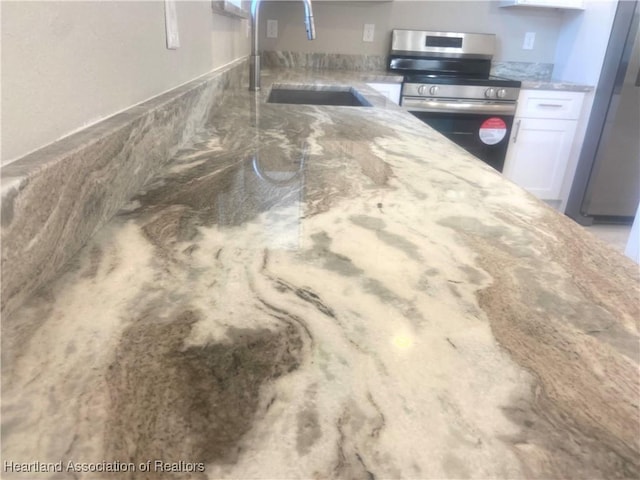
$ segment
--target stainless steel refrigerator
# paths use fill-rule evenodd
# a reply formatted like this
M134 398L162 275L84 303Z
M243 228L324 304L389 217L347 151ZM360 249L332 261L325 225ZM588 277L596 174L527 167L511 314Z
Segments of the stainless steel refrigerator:
M636 213L640 199L640 35L637 30L640 13L639 0L619 0L600 78L595 95L592 111L574 180L565 212L569 216L584 226L600 221L620 223L631 222Z

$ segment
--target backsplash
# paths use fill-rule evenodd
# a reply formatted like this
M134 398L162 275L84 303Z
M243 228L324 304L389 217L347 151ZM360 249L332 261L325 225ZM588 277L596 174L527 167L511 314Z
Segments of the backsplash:
M264 51L261 55L262 63L265 67L280 68L298 68L336 70L363 71L386 71L388 66L388 57L384 55L360 55L328 53L315 53L284 51ZM504 61L492 62L491 74L497 76L519 80L538 81L551 81L554 63L539 63Z
M518 80L541 81L547 81L551 80L554 64L552 63L533 63L525 62L501 61L492 63L491 74L497 76Z
M98 229L118 211L122 205L169 161L176 150L190 141L195 131L203 126L212 113L212 108L227 90L247 84L247 59L242 58L207 75L134 107L22 158L2 168L2 289L1 308L4 319L30 295L53 278Z
M264 51L262 54L262 62L265 67L304 68L314 69L337 70L366 71L384 71L387 67L387 55L359 55L324 53L312 53L285 51Z

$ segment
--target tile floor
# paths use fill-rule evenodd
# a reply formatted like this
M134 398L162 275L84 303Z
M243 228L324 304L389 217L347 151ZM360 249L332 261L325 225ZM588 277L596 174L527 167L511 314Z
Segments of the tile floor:
M599 224L595 224L584 228L594 234L594 235L623 253L627 244L632 225Z

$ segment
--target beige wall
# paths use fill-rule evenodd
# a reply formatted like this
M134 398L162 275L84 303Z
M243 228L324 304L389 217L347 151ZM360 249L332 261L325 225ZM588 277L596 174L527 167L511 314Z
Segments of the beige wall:
M327 2L315 0L313 4L316 23L317 37L316 41L307 41L304 33L302 3L295 1L264 1L261 12L261 44L265 50L287 50L291 51L386 55L389 49L390 33L393 28L421 29L489 33L496 33L499 46L494 60L553 63L558 35L562 25L565 13L554 9L515 9L501 8L496 0L473 0L469 1L449 0L421 0L417 1L397 0L388 2L340 1ZM266 19L277 19L279 23L279 39L266 39ZM361 41L364 23L374 23L376 30L374 43L368 43ZM536 32L536 42L533 50L521 50L524 34L530 31Z
M181 48L172 51L166 48L163 0L148 1L31 2L19 1L1 1L2 121L2 164L7 163L75 131L195 78L250 53L245 21L213 13L209 1L176 1Z
M585 11L567 17L565 26L560 34L554 65L553 77L561 80L592 85L596 85L598 81L618 3L611 0L585 0Z

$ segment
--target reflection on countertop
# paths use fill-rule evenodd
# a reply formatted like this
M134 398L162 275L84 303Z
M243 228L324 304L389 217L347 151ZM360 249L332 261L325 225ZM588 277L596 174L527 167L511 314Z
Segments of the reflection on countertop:
M2 383L3 461L130 462L138 470L97 477L121 479L205 478L636 478L640 472L638 435L639 275L635 265L367 86L361 74L266 69L261 94L231 89L213 108L206 127L81 250L58 280L46 286L2 325ZM373 108L265 104L271 83L352 84L373 104ZM162 469L144 473L139 466L153 460L206 467L183 475ZM42 473L38 478L97 478L68 470L61 475Z

